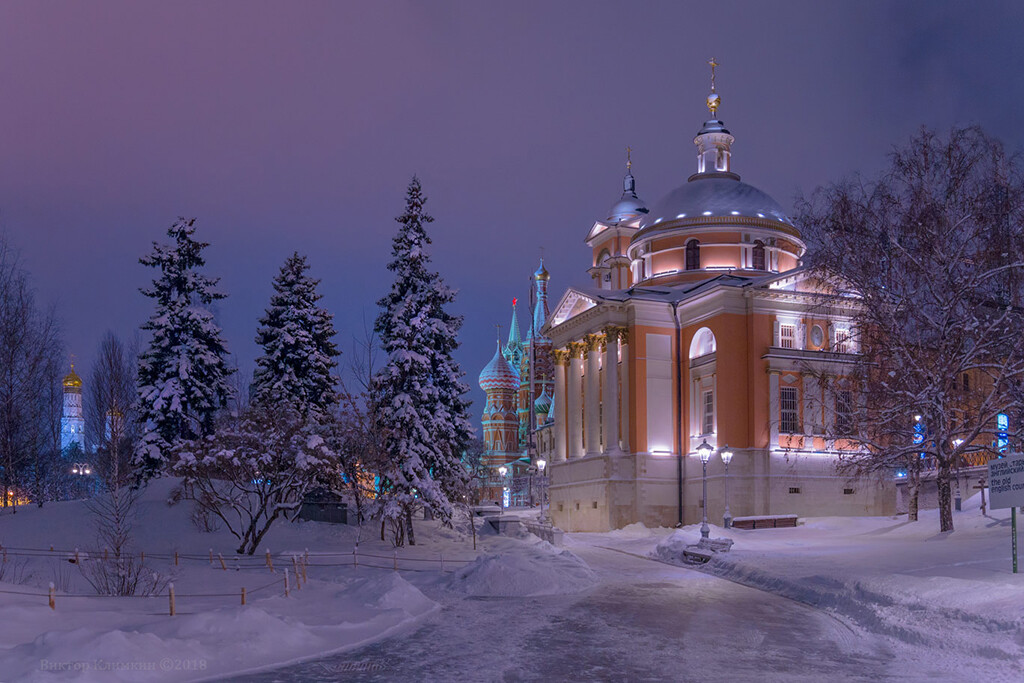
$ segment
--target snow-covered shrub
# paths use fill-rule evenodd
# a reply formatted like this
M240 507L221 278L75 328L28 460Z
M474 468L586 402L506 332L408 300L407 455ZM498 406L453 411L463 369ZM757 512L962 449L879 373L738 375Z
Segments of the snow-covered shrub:
M173 473L185 478L187 493L197 506L220 520L239 541L238 554L253 554L272 524L283 515L297 513L305 494L317 485L321 476L336 468L336 457L321 434L322 428L303 419L290 407L261 404L250 407L235 421L227 422L206 438L182 442L173 452Z

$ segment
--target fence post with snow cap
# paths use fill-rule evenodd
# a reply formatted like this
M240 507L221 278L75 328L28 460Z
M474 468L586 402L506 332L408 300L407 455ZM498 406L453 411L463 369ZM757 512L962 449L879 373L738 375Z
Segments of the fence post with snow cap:
M175 616L176 612L175 597L174 584L169 582L168 586L169 604L169 616Z
M53 582L49 583L48 599L48 603L51 610L55 610L55 587Z
M246 588L243 586L241 589L241 605L246 605Z
M268 547L265 554L267 567L273 572L275 571L274 568L271 553Z
M293 554L292 556L293 562L293 569L295 574L296 580L296 588L301 591L302 585L301 574L299 570L299 566L297 556Z
M223 557L221 553L218 553L218 557L220 562L221 567L223 571L227 571L226 563L225 562Z
M284 591L285 597L289 597L290 591L289 575L289 571L286 566L284 569Z

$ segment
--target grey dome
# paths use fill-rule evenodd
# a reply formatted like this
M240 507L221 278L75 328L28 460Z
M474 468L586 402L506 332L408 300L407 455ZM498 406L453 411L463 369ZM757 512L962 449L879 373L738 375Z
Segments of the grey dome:
M624 191L619 201L610 208L608 220L614 222L636 218L648 213L648 209L645 204L638 196L635 190L635 178L628 172L624 179Z
M793 225L778 203L768 195L755 187L728 176L707 174L697 177L677 188L661 199L641 222L641 229L655 229L656 225L683 219L737 216L772 220Z

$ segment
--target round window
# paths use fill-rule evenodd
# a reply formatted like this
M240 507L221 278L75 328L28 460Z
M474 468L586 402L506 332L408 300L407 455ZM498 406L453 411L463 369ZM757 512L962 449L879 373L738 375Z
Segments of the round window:
M812 328L810 338L812 345L816 347L822 347L824 340L824 334L821 325L814 325Z

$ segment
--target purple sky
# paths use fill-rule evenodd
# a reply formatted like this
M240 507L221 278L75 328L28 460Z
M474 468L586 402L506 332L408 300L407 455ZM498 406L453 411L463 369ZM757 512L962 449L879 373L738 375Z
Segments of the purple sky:
M178 215L195 216L208 249L209 273L222 276L221 322L243 369L252 370L256 322L269 298L271 278L294 249L309 255L347 351L391 282L385 265L408 178L418 172L430 198L435 265L460 293L456 309L466 317L460 358L478 401L477 373L493 352L494 323L507 324L512 296L524 298L543 246L555 299L569 283L585 284L590 253L581 240L620 194L625 145L632 145L639 194L650 204L686 179L696 166L692 138L706 116L707 58L717 57L721 116L735 136L734 170L791 209L795 195L854 172L876 173L889 150L919 127L978 122L1019 150L1023 135L1018 114L1024 103L1024 48L1019 38L1024 12L1019 3L749 2L492 3L356 2L34 2L0 4L0 224L31 269L42 299L58 306L67 344L85 370L105 329L130 336L151 310L137 290L150 274L136 260Z

